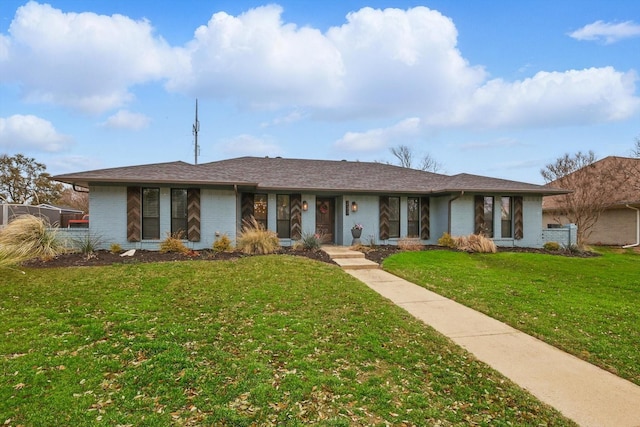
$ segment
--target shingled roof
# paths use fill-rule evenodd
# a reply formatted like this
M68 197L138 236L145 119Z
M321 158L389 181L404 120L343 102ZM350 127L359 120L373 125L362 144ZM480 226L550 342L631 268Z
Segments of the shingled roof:
M640 158L633 158L614 156L608 156L570 174L580 176L586 175L584 179L588 181L590 175L603 175L610 183L605 189L599 192L604 204L611 208L618 207L623 207L627 205L640 205ZM554 211L564 206L563 197L556 196L545 198L543 202L543 210L548 211ZM563 186L567 187L571 185L566 183L571 181L563 181L562 177L561 179L550 182L546 186L550 188L557 188ZM577 190L572 188L566 188L569 190Z
M196 165L180 162L175 162L105 169L53 176L53 180L84 187L94 184L151 185L171 184L176 185L236 186L254 188L258 190L349 192L428 194L443 194L462 191L546 194L562 194L566 191L527 183L466 174L450 176L400 167L381 163L257 157L242 157Z

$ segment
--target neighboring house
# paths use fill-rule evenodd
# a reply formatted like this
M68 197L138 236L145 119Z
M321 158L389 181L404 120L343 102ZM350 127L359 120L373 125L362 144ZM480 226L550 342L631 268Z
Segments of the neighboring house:
M566 193L566 191L525 183L465 174L449 176L378 163L271 158L244 157L196 165L176 162L97 170L54 176L55 180L88 189L91 215L90 232L98 235L105 246L116 242L124 248L157 249L168 234L185 231L184 240L194 249L211 247L216 238L225 234L235 240L244 220L252 217L279 236L282 245L287 246L307 235L319 233L328 244L349 245L352 240L350 229L357 223L363 225L362 239L363 243L396 244L400 238L416 238L427 244L435 244L445 231L455 236L484 232L495 240L496 244L506 246L540 247L543 243L541 202L544 195Z
M604 210L598 218L594 218L595 222L585 240L587 244L615 245L619 246L639 244L640 237L640 158L629 158L613 156L609 156L573 173L578 176L571 178L579 182L583 179L588 182L589 174L605 174L606 180L604 187L594 188L599 201ZM543 202L543 224L549 225L570 223L568 219L562 212L563 196L546 197ZM546 185L552 187L560 185L557 180ZM564 186L569 190L573 190L569 185Z
M63 227L67 227L70 220L80 219L83 215L83 211L75 209L55 206L47 204L34 205L16 204L3 204L0 204L0 228L4 227L16 217L27 214L42 218L49 224L53 226Z

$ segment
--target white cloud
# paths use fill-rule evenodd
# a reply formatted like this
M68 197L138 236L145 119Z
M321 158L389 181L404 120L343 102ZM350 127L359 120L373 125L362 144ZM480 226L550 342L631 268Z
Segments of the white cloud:
M275 109L281 116L266 126L288 123L297 120L348 120L354 118L379 118L400 121L407 117L418 117L433 130L443 127L550 126L622 120L637 112L640 99L635 94L636 74L619 72L610 67L538 73L527 79L510 82L499 79L488 80L483 67L470 65L457 48L457 30L451 19L424 6L405 10L364 8L348 14L345 23L325 31L282 22L282 7L274 5L255 8L234 17L222 11L212 15L209 21L195 30L193 39L183 47L170 47L146 20L136 21L121 15L105 16L92 13L65 13L48 5L30 2L18 9L7 36L0 35L0 82L15 83L27 100L54 104L97 113L121 108L133 98L132 86L153 81L165 82L165 89L210 98L227 99L245 108ZM613 34L635 34L638 25L628 22L619 25L601 24ZM132 125L132 118L120 111L104 125ZM369 145L385 145L386 130L378 129L367 134L379 140ZM362 140L363 134L350 132L341 139ZM589 34L605 35L602 28ZM287 117L282 111L295 111Z
M278 107L298 102L310 105L324 105L328 103L343 71L339 53L319 30L306 27L299 28L292 24L283 24L280 18L283 9L275 4L250 10L236 17L220 12L213 15L206 26L200 26L195 32L193 41L186 46L191 63L190 69L182 69L170 80L168 87L173 90L204 94L214 97L231 98L244 105L263 108Z
M640 106L640 99L634 96L637 77L634 72L623 73L615 71L612 67L606 67L562 72L540 72L530 78L510 83L499 79L492 80L477 89L467 102L458 104L455 111L429 117L428 124L438 126L468 126L491 128L502 126L512 127L553 126L587 124L616 121L627 119L637 112Z
M282 149L276 144L264 138L261 138L246 134L242 134L230 139L223 141L220 145L219 143L214 151L221 152L230 157L243 156L270 156L274 157L282 154Z
M92 113L99 113L125 104L134 97L127 89L132 85L160 79L175 66L181 63L179 52L169 47L164 40L154 35L150 23L146 21L136 21L121 15L105 16L92 13L65 13L48 5L30 2L18 9L9 29L10 42L0 43L0 80L6 82L19 82L26 100L56 104ZM5 52L2 56L3 44Z
M421 120L417 118L408 118L390 127L373 129L365 132L347 132L344 136L334 143L334 148L342 151L359 152L373 152L393 146L399 143L404 144L407 138L415 137L420 131Z
M119 110L117 113L109 117L101 126L114 129L121 129L140 130L147 127L151 121L149 117L140 113L135 113L125 110Z
M611 44L627 38L640 37L640 24L637 24L632 21L628 21L620 23L609 23L599 20L570 33L569 36L578 40L599 41L605 44Z
M50 152L56 152L66 150L73 142L71 137L57 132L51 122L32 115L14 115L7 118L0 118L0 145L3 149L19 151L24 150L40 150Z

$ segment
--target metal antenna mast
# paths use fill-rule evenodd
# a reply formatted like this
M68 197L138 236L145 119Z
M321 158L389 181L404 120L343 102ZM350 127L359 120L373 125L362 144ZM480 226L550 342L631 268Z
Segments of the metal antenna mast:
M198 157L200 150L198 143L198 133L200 129L200 126L198 118L198 101L196 97L195 112L195 121L192 128L192 132L194 136L195 140L195 148L194 152L195 162L196 166L198 163Z

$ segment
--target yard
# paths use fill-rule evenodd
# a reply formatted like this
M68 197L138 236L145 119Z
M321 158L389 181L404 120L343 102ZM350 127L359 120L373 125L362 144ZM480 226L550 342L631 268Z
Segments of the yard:
M0 288L0 423L12 426L88 425L153 426L176 425L449 425L574 425L415 319L334 266L285 254L224 261L192 261L46 269L4 270ZM394 259L395 265L406 256L445 256L437 254L404 254Z
M406 252L387 258L384 262L385 269L410 281L476 309L564 350L640 385L640 253L632 251L609 250L604 250L601 257L581 258L525 253L469 254L461 252L441 251Z

